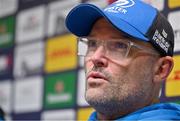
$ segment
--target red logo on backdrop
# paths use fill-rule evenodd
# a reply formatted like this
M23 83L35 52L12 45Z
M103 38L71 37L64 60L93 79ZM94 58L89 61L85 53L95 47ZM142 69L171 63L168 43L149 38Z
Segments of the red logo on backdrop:
M73 55L73 52L68 48L62 48L64 49L55 50L51 53L50 54L51 59L60 58L60 57L69 56Z
M174 80L180 80L180 70L176 71L175 72Z
M7 29L5 25L0 25L0 33L4 33L8 30Z
M55 85L55 91L58 93L60 93L64 91L64 83L62 82L57 82ZM60 79L59 81L61 81Z

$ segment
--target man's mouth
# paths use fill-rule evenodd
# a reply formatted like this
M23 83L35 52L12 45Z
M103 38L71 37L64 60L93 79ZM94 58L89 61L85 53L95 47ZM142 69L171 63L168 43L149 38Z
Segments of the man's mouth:
M87 77L87 79L91 78L98 79L102 79L107 80L107 79L104 74L103 74L99 72L95 72L93 71L89 73Z
M97 72L93 72L95 71L91 72L87 75L87 82L90 87L96 87L102 84L106 81L108 81L108 80L103 73Z

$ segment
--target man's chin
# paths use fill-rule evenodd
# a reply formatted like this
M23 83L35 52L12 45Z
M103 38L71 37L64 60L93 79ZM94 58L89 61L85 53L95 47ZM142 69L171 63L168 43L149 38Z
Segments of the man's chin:
M91 89L87 89L85 95L86 100L88 103L91 102L98 102L102 100L104 100L105 94L104 93L105 91L103 89L99 88L89 88Z

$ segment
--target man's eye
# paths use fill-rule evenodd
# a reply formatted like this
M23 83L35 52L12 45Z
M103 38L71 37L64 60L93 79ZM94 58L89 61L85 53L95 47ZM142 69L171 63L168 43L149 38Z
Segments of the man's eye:
M113 48L118 49L127 49L128 48L127 44L126 44L122 42L113 42L112 44Z
M97 42L95 40L91 40L89 41L88 42L88 47L96 47L97 46Z

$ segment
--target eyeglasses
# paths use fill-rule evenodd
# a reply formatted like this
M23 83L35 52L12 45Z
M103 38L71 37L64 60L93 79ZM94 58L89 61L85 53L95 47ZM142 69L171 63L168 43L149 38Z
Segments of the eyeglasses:
M98 48L98 47L103 46L104 48L104 55L108 58L116 60L121 60L126 59L129 53L131 48L134 47L140 50L144 50L141 52L143 52L155 55L159 55L156 51L147 47L141 46L127 39L117 39L105 40L101 40L96 38L90 37L79 37L78 40L78 55L83 56L89 57L93 55Z

